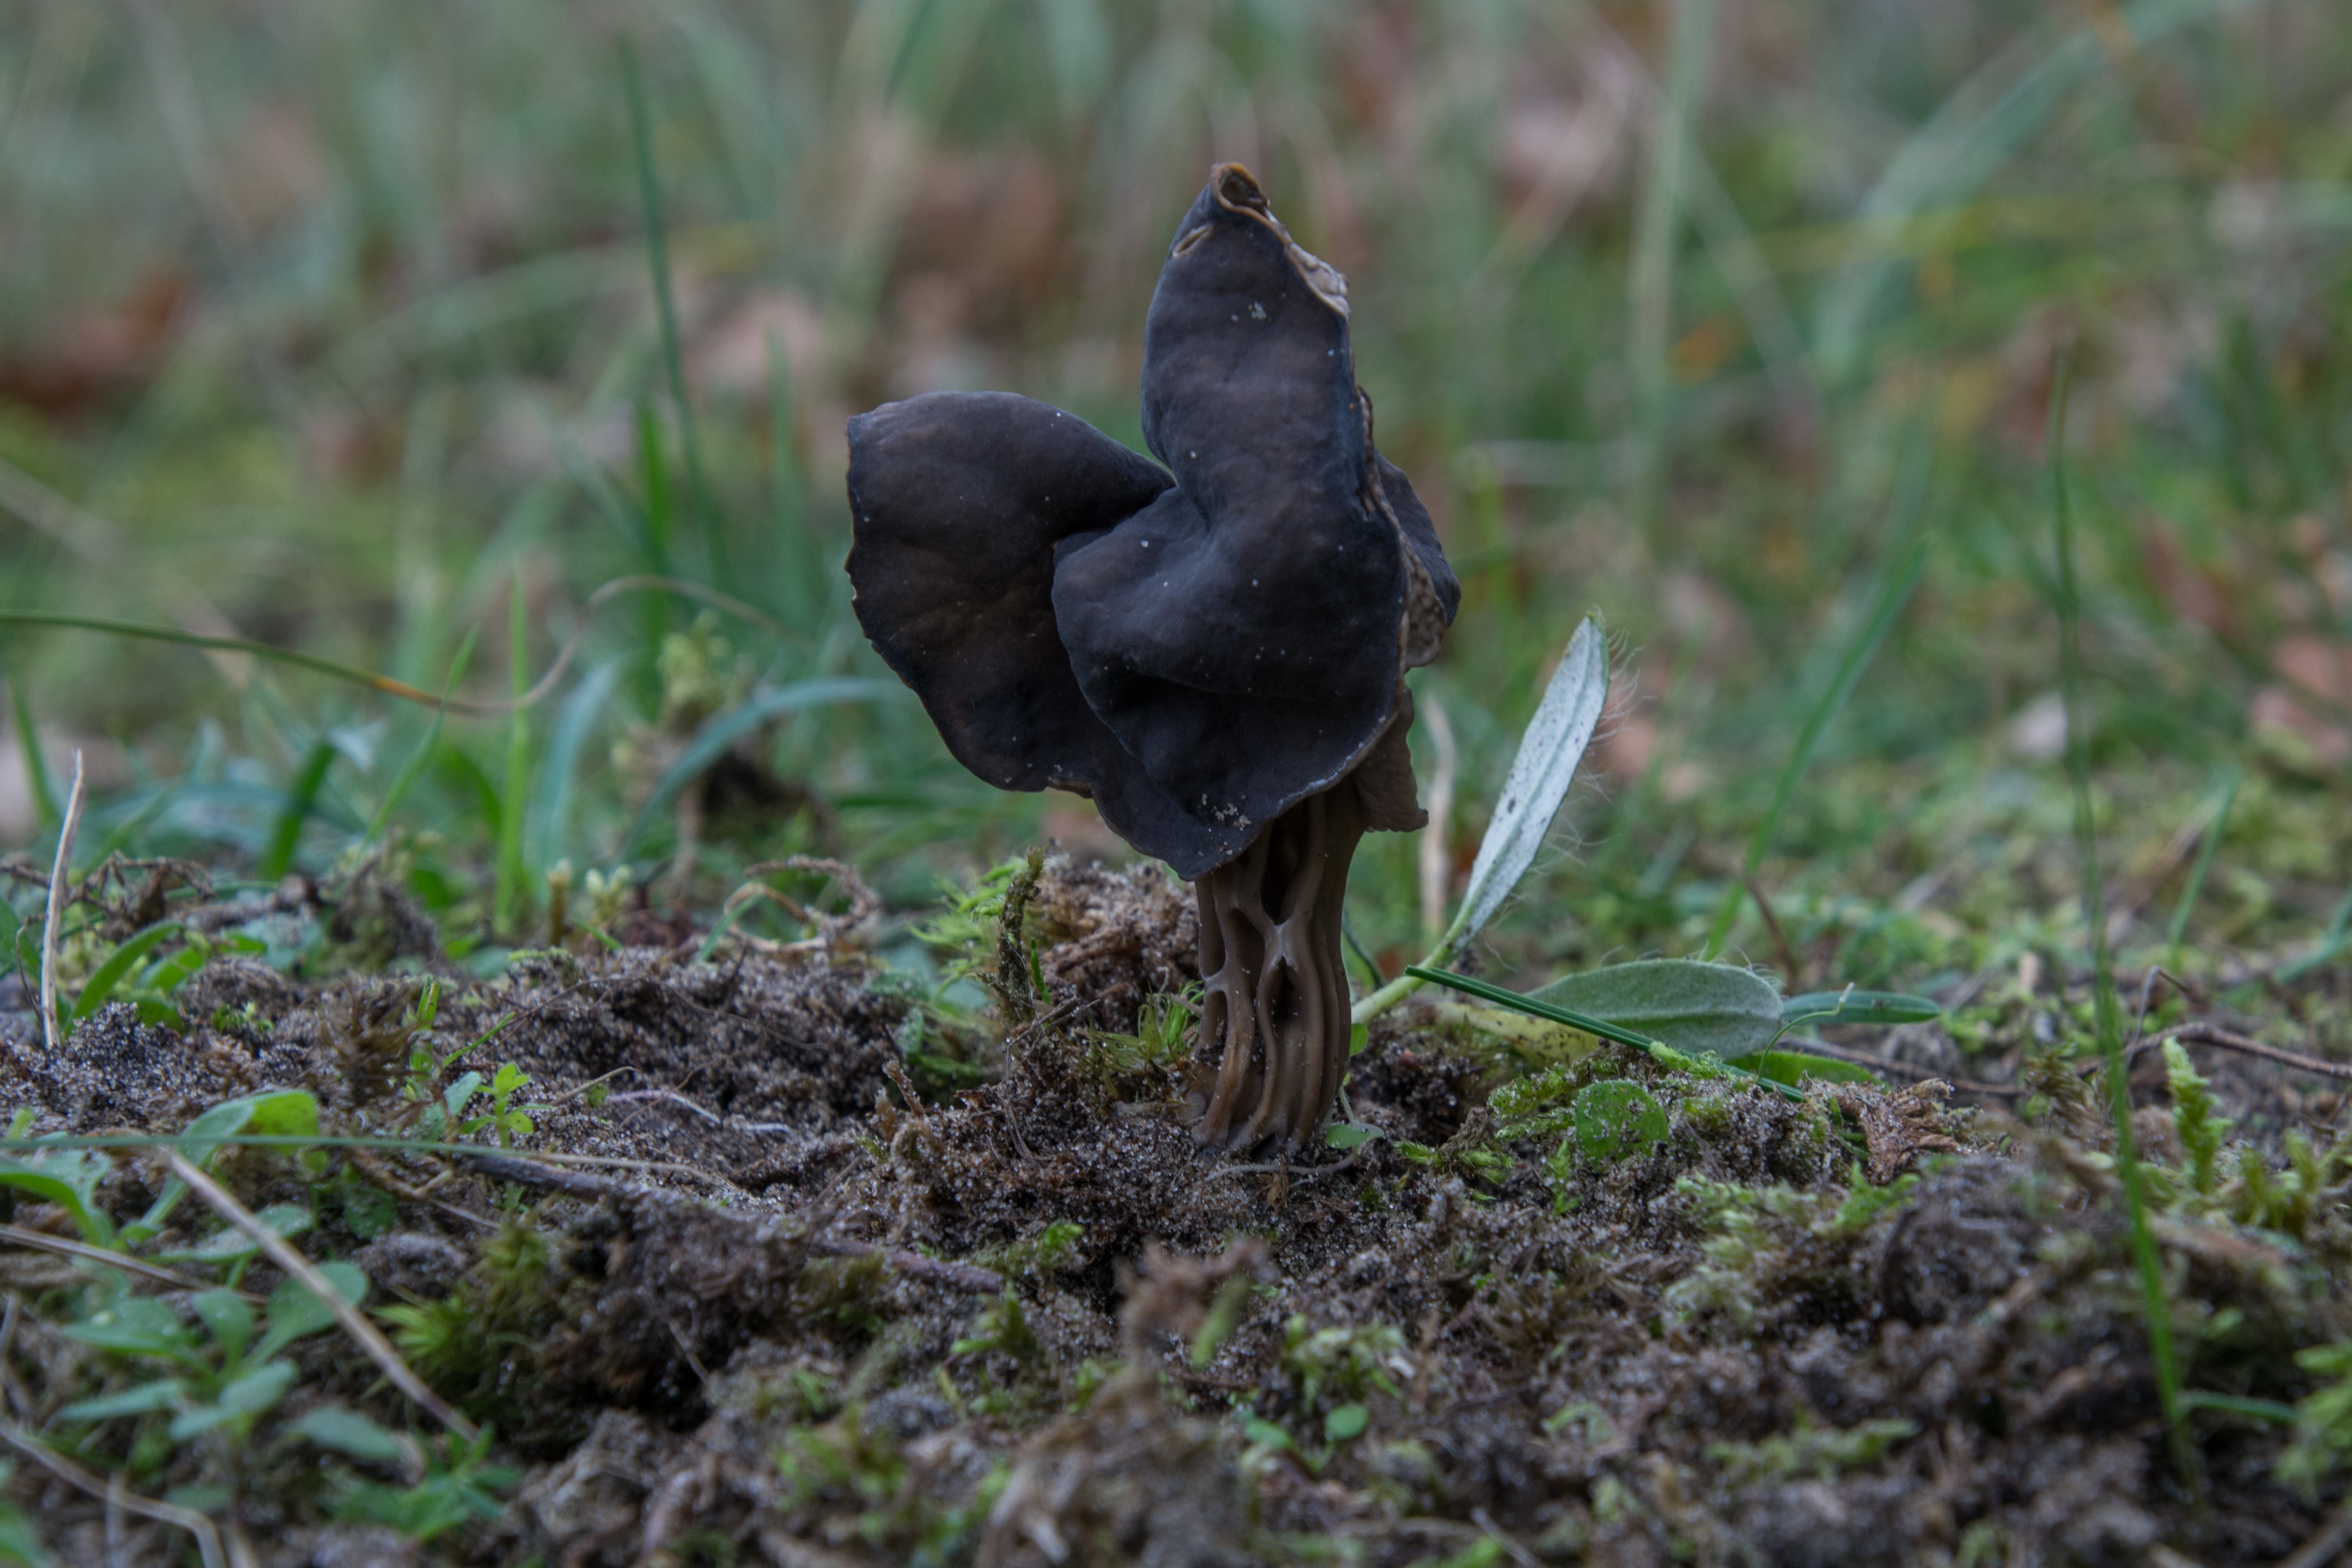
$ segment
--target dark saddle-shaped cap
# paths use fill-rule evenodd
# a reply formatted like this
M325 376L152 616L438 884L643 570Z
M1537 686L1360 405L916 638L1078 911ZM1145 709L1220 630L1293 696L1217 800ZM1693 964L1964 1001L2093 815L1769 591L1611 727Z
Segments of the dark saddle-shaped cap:
M1177 228L1147 319L1142 402L1145 435L1165 469L1065 412L1009 393L934 393L883 407L850 421L851 573L860 622L877 650L922 700L954 756L1003 789L1069 788L1093 796L1106 821L1130 843L1193 878L1241 853L1271 819L1357 768L1402 710L1402 671L1431 658L1460 598L1427 515L1402 473L1374 450L1370 405L1354 381L1344 279L1291 241L1245 169L1223 164Z

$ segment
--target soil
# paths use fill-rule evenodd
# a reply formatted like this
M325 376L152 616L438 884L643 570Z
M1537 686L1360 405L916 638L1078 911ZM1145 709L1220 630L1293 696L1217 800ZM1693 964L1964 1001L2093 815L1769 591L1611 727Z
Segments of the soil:
M1053 871L1031 908L1046 994L971 1048L988 1082L919 1084L901 1062L921 1001L893 988L842 933L792 951L729 943L529 956L496 983L444 985L423 1029L417 976L299 983L246 959L217 961L188 984L184 1034L110 1006L47 1057L22 1011L0 1027L15 1077L4 1092L46 1133L176 1128L209 1103L272 1085L310 1089L331 1134L415 1133L411 1054L526 1070L532 1130L477 1157L398 1150L334 1152L321 1169L266 1150L231 1150L217 1173L248 1207L300 1200L318 1213L302 1249L359 1263L419 1375L495 1434L493 1457L516 1472L499 1515L417 1542L382 1526L329 1522L333 1478L404 1479L277 1438L148 1454L138 1489L228 1485L233 1534L260 1564L987 1563L2205 1563L2274 1562L2322 1528L2324 1505L2272 1478L2286 1430L2213 1408L2190 1416L2192 1486L2169 1448L2105 1125L2063 1088L2025 1121L2015 1099L1848 1083L1795 1097L1607 1050L1555 1073L1554 1102L1603 1079L1639 1082L1665 1113L1664 1138L1603 1158L1496 1113L1496 1057L1412 1004L1375 1024L1348 1081L1360 1145L1294 1163L1197 1150L1198 1069L1108 1051L1098 1031L1133 1032L1146 999L1192 982L1190 904L1161 877ZM2157 1223L2189 1387L2291 1403L2315 1385L2294 1354L2348 1332L2344 1173L2326 1134L2298 1229L2171 1217ZM57 1255L0 1249L0 1393L19 1429L127 1375L48 1324L89 1275ZM7 1485L71 1563L177 1561L189 1539L21 1462ZM2268 1143L2341 1104L2308 1074L2237 1056L2209 1074L2221 1106ZM305 1341L284 1419L332 1401L400 1428L428 1427L332 1332ZM152 1157L122 1158L100 1196L119 1218L139 1214L163 1182ZM2138 1078L2153 1152L2172 1131L2161 1071ZM89 1435L85 1465L125 1463L131 1422ZM19 1200L12 1225L68 1237L60 1210ZM1916 1053L1890 1031L1845 1043Z

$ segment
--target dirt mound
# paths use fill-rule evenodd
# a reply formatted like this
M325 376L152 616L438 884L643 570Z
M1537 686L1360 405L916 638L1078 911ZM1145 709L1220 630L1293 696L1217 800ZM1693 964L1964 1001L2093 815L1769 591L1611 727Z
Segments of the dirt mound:
M1416 1010L1377 1023L1349 1080L1358 1145L1287 1162L1200 1150L1183 1063L1105 1034L1188 977L1168 944L1173 889L1149 874L1049 874L1033 910L1046 1001L994 1043L990 1081L922 1102L895 1045L909 1009L854 960L656 950L526 957L499 983L429 992L418 977L299 986L229 963L192 983L214 1009L184 1037L109 1009L11 1086L50 1126L172 1125L205 1102L266 1086L310 1087L331 1131L425 1141L290 1157L245 1150L221 1168L248 1203L304 1206L311 1255L356 1260L416 1373L496 1433L519 1482L488 1517L387 1560L383 1533L331 1500L400 1478L332 1458L326 1481L289 1492L267 1445L166 1445L140 1484L215 1490L262 1562L862 1563L1278 1562L1986 1563L2137 1562L2162 1546L2209 1563L2276 1558L2315 1527L2311 1500L2271 1479L2285 1435L2228 1407L2193 1416L2200 1497L2176 1479L2111 1159L2063 1134L2066 1114L1948 1113L1934 1092L1850 1085L1803 1093L1604 1051L1496 1105L1492 1066ZM2155 1231L2181 1303L2183 1376L2258 1412L2310 1391L2292 1353L2347 1333L2345 1155L2304 1144L2294 1171L2190 1203L2187 1175L2155 1173L2175 1205ZM58 1333L82 1278L55 1259L3 1253L21 1322L0 1362L37 1410L124 1385L121 1361ZM416 1418L328 1334L300 1352L302 1390L272 1422L331 1398L397 1427ZM460 1072L528 1071L529 1127L433 1122ZM104 1500L20 1471L60 1549L105 1551ZM1565 1112L1589 1091L1654 1111L1630 1142L1580 1136ZM80 1433L93 1462L131 1464L136 1423L118 1418ZM154 1195L129 1167L100 1196L127 1216ZM190 1247L210 1221L191 1204L157 1245ZM17 1223L64 1229L58 1210L21 1203Z

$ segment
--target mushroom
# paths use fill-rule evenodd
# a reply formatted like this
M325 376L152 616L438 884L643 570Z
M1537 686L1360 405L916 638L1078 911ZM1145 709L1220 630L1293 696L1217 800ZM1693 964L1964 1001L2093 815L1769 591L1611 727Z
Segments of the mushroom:
M981 778L1007 789L1058 788L1091 797L1110 828L1194 883L1201 914L1202 1051L1216 1072L1197 1132L1203 1144L1303 1145L1331 1110L1348 1057L1349 993L1340 956L1341 906L1350 857L1362 832L1423 825L1405 740L1412 712L1402 673L1433 659L1460 597L1428 516L1403 473L1374 449L1370 402L1354 380L1345 279L1292 241L1247 169L1219 164L1175 232L1146 320L1141 423L1156 465L1066 412L1012 393L932 392L850 420L851 574L860 623L882 657L919 695L953 755Z

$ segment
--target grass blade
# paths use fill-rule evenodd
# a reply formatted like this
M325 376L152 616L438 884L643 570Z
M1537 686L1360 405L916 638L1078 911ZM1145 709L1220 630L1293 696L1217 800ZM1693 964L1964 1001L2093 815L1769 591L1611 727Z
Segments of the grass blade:
M183 930L179 921L166 920L149 926L124 940L89 977L75 1003L71 1017L77 1021L90 1016L104 1005L132 968L163 941Z
M1772 800L1748 848L1741 878L1727 889L1700 956L1710 960L1719 954L1748 894L1747 880L1754 878L1776 835L1780 820L1821 739L1847 702L1883 641L1908 602L1924 572L1929 542L1924 536L1916 541L1881 583L1870 613L1843 651L1834 674L1808 714L1796 746L1776 782Z
M2244 775L2233 772L2206 828L2199 852L2172 918L2168 934L2168 968L2177 975L2180 971L2183 943L2188 924L2200 897L2227 825Z
M38 611L0 610L0 624L91 631L123 637L172 643L209 651L244 653L362 685L385 694L429 706L438 706L439 698L394 678L306 653L237 638L205 635L173 628L118 621L110 618ZM30 723L26 716L19 723Z
M539 867L551 866L565 852L580 759L596 721L603 716L618 684L622 664L615 659L593 665L559 711L541 766L527 862Z
M59 820L61 814L55 786L40 740L21 674L13 673L9 683L12 715L27 782L36 806L37 821L43 825Z
M822 677L798 682L754 696L709 718L658 782L635 820L616 858L627 860L641 844L655 821L687 785L740 740L773 717L805 707L848 702L887 699L905 691L897 682L860 677Z
M509 641L510 685L517 703L509 720L504 786L499 798L498 849L494 889L495 920L499 930L511 933L518 929L528 904L523 850L523 831L529 784L530 738L528 709L519 702L530 689L528 602L523 577L519 563L510 594Z
M1861 364L1875 305L1900 262L1883 255L1885 235L1930 208L1957 205L1979 190L2031 140L2082 84L2115 64L2118 35L2134 52L2197 20L2245 5L2247 0L2138 0L2119 7L2110 6L2053 44L2039 30L2021 36L1960 85L1896 152L1860 206L1851 257L1822 294L1822 306L1815 334L1815 353L1824 384L1840 383Z
M1664 89L1653 99L1650 163L1643 187L1629 284L1629 369L1633 379L1635 444L1634 515L1644 529L1655 529L1672 391L1670 354L1676 247L1695 120L1715 24L1716 0L1660 0L1672 5L1673 29Z
M256 875L265 883L276 883L290 871L301 831L311 814L323 782L339 752L331 739L323 737L314 742L287 789L283 803L257 865Z
M2054 370L2047 439L2056 560L2057 609L2061 632L2061 674L2066 719L2066 750L2074 796L2074 830L2082 867L2081 906L2091 948L2095 1025L2116 1134L2116 1162L2126 1198L2133 1253L2140 1280L2149 1344L2175 1466L2183 1486L2197 1491L2199 1464L2181 1400L2180 1379L2159 1252L2152 1231L2143 1174L2137 1152L2120 1006L2113 978L2083 704L2079 592L2074 553L2071 504L2063 454L2072 361L2063 350Z
M2312 952L2281 967L2277 977L2284 981L2294 981L2331 962L2352 943L2352 888L2347 888L2344 897L2333 913L2327 933Z
M371 821L362 844L373 843L382 836L393 813L423 772L436 751L445 725L450 695L462 679L478 638L479 627L470 629L453 660L444 685L444 695L423 738L402 768Z
M636 405L635 421L643 494L643 528L641 538L646 572L655 575L667 575L671 572L670 536L673 509L667 464L663 451L661 432L650 403L641 399ZM652 612L659 616L662 607L655 601Z
M646 233L646 248L655 287L664 359L687 468L688 503L700 527L706 553L706 570L712 582L728 582L730 574L702 463L699 444L683 371L682 350L668 263L665 220L652 145L649 117L635 53L625 38L620 45L621 66L631 123L632 142Z

